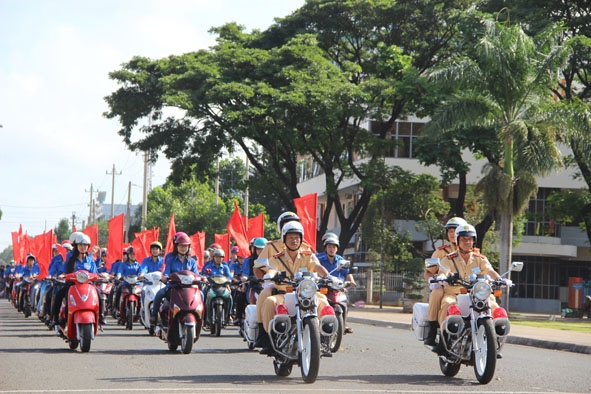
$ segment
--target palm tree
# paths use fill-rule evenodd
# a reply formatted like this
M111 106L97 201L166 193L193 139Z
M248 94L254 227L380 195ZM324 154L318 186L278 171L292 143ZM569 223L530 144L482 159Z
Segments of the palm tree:
M551 123L543 121L541 115L552 102L552 97L548 88L557 78L558 63L565 58L565 49L557 44L558 30L549 30L534 38L525 34L521 27L484 19L480 34L475 35L475 41L466 46L466 54L429 73L429 77L445 86L453 86L454 94L449 96L437 110L432 118L433 127L442 130L462 130L494 133L501 146L497 155L487 156L489 163L485 166L484 175L478 186L482 191L489 210L495 215L500 235L499 252L500 256L499 269L501 274L506 271L511 260L512 250L513 217L524 210L531 194L537 190L535 176L547 174L561 164L561 157L556 145L556 129ZM475 133L466 138L479 138ZM508 309L508 299L504 302Z

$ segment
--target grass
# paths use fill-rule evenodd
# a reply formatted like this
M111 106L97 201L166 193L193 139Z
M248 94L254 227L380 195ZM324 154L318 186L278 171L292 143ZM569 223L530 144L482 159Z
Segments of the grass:
M523 320L515 319L511 320L511 324L514 325L542 328L556 329L561 330L582 332L591 334L591 320L587 319L567 320L562 320L561 318L557 318L557 320L553 321L549 319L547 320Z

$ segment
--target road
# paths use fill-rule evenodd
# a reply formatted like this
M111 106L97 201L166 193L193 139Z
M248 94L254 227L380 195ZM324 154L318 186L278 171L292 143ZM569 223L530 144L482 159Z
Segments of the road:
M97 393L301 393L322 391L340 393L366 393L395 392L399 393L442 392L490 393L513 392L526 393L565 392L578 393L589 392L588 379L590 357L586 355L514 345L506 345L503 352L504 358L499 361L494 379L487 385L478 385L471 367L463 367L455 378L446 378L440 373L436 358L405 330L354 324L355 334L344 337L342 349L331 358L322 359L318 380L313 384L304 384L296 367L289 378L276 378L270 359L248 350L234 327L226 329L218 339L203 333L191 354L170 353L164 342L150 336L137 324L131 332L111 324L93 341L90 353L69 350L66 344L51 332L34 317L26 319L5 300L0 300L0 393L50 393L54 392Z

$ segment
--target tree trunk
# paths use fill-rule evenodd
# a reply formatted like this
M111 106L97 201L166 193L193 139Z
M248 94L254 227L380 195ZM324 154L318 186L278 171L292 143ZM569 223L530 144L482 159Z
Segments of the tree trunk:
M499 215L500 246L499 247L499 274L502 274L508 271L512 257L512 230L513 226L512 221L512 217L510 213L503 213ZM509 313L509 300L508 293L509 289L505 289L508 290L502 295L501 304Z

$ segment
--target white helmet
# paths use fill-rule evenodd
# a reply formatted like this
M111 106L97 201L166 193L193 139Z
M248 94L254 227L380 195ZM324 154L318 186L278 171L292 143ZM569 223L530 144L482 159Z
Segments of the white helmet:
M477 233L475 229L472 225L466 223L466 224L457 227L455 232L456 244L459 245L458 241L460 236L472 236L474 240L475 244L477 240Z
M333 233L326 233L322 238L324 247L328 246L326 245L328 244L332 244L338 246L336 247L340 247L340 244L339 239L337 235Z
M79 244L83 244L90 245L91 241L89 236L81 232L74 232L70 235L69 239L70 243L74 245Z
M300 235L300 236L303 241L304 233L304 229L301 223L297 221L293 221L286 223L281 230L282 240L285 244L285 239L287 234L291 233L295 233Z
M300 219L297 214L293 212L288 211L283 213L278 217L277 222L277 226L278 230L281 234L282 228L286 222L295 221L299 222L301 220Z
M445 225L445 228L448 229L452 228L456 228L463 225L468 224L465 219L464 219L460 217L453 217L449 219Z

